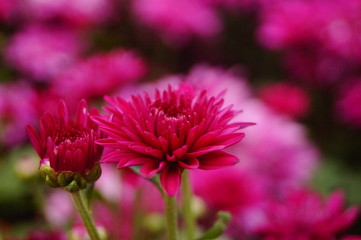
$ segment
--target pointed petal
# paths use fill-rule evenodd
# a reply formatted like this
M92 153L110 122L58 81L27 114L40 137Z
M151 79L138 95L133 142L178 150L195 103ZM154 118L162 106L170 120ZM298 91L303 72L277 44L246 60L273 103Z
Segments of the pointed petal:
M65 154L65 158L64 156L61 166L60 164L60 170L63 171L74 171L74 160L72 154L72 152L70 150L66 150Z
M199 156L210 153L216 151L224 149L227 146L221 145L217 145L215 146L210 146L199 149L197 151L188 153L189 155L194 156Z
M105 163L118 162L122 160L122 158L121 158L124 154L124 153L120 151L114 150L102 157L101 162L101 163Z
M106 147L111 148L115 148L115 149L119 148L119 145L116 140L115 140L111 138L105 138L103 139L99 139L95 141L96 144Z
M87 103L83 98L79 103L76 114L76 124L82 126L86 127L87 126L88 116L87 107Z
M228 153L221 151L216 151L200 156L196 157L198 158L200 164L199 169L210 170L217 169L222 167L231 166L235 164L239 161L237 157Z
M36 132L34 128L29 125L27 125L26 128L26 130L28 134L30 140L33 146L40 158L44 158L45 153L44 152L44 148L42 142L42 141L39 136Z
M144 144L140 143L132 143L128 145L129 149L130 149L136 152L141 153L145 155L151 156L155 158L160 159L163 157L164 153L164 152L158 149L155 149Z
M342 191L336 191L334 192L333 192L331 196L330 196L326 206L327 212L331 215L335 215L343 211L343 205L345 200Z
M160 161L162 162L153 159L149 159L149 161L148 161L141 167L140 171L141 175L148 178L153 176L164 168L166 164L164 161Z
M162 185L166 193L170 196L174 196L176 193L180 185L181 181L181 171L179 167L177 166L169 166L169 165L165 167L161 173L160 176L161 185Z
M65 100L60 100L58 106L58 110L59 122L60 126L66 127L68 124L69 120L69 116L67 107L64 101Z
M212 143L217 136L216 131L211 131L213 132L209 132L203 135L193 144L192 149L198 149L205 146L212 144Z
M145 163L153 159L151 159L145 156L139 155L141 154L136 155L132 153L132 154L127 155L123 155L122 157L122 161L119 162L117 166L117 168L121 168L133 166L142 165Z
M186 156L182 158L178 163L181 168L190 169L195 169L199 167L199 162L197 158L193 156Z
M179 148L173 152L173 155L178 159L182 158L186 153L188 150L188 146L185 145L183 146L180 148Z
M52 138L48 137L47 142L46 149L46 153L43 154L49 158L50 165L52 169L53 168L56 171L60 170L59 169L58 156L59 152L58 152L57 148L54 143L51 139Z
M217 145L223 145L227 147L232 145L240 141L245 137L245 133L233 133L229 134L220 136L219 137L215 139Z
M86 170L86 163L87 163L85 158L84 155L83 151L81 149L77 149L74 154L74 160L73 158L74 164L74 169L72 169L76 172L82 172Z

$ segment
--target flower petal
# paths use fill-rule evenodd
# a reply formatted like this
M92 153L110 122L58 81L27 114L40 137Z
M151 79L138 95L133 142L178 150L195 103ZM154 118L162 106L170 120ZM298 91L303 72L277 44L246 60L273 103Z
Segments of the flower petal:
M231 166L235 164L239 161L237 157L228 153L221 151L216 151L200 156L196 157L198 158L200 164L199 169L210 170L217 169L222 167Z
M199 162L197 158L193 156L191 156L187 155L189 156L185 156L179 161L178 162L179 166L186 169L195 169L199 167Z
M69 117L68 110L64 101L62 100L60 100L58 106L58 112L59 122L60 126L67 126L69 121Z
M79 172L84 171L84 169L86 169L87 162L85 161L89 160L88 161L91 159L86 159L84 156L84 152L80 149L77 149L74 154L74 160L73 158L74 164L74 171L78 171Z
M218 145L214 146L210 146L199 149L197 151L188 153L189 155L194 156L199 156L210 153L211 152L212 152L224 149L227 146L221 145Z
M166 193L170 196L174 196L176 193L180 185L181 181L181 171L179 167L174 165L167 165L163 170L160 175L160 178L161 184L163 187Z
M245 133L230 133L232 134L222 135L215 139L217 145L223 145L227 147L232 145L240 141L245 137Z
M28 134L30 140L33 146L40 158L43 158L45 154L42 146L43 144L39 136L34 129L34 128L29 125L27 125L26 128L26 130Z
M130 149L136 152L141 153L145 155L151 156L155 158L160 159L162 158L164 154L163 151L159 150L160 149L155 149L146 145L142 143L132 143L128 145L129 149Z
M76 115L75 121L77 125L83 126L86 127L87 125L88 118L87 111L87 103L83 98L79 103L77 110Z
M105 138L103 139L99 139L95 141L95 143L105 147L111 148L115 148L115 149L119 148L119 145L116 140L115 140L111 138Z
M165 167L166 163L164 161L160 161L162 162L152 159L148 159L148 161L141 167L140 171L141 175L147 178L152 177L157 173L163 169Z

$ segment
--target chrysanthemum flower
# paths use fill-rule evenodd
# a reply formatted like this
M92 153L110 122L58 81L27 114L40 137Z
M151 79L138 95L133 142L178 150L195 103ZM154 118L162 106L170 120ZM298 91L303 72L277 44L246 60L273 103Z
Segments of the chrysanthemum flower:
M231 107L222 108L223 100L220 95L216 97L208 97L206 91L196 91L189 85L184 84L175 89L170 86L163 93L156 89L154 99L147 94L132 96L130 101L126 101L120 98L107 98L107 102L112 106L106 108L110 115L92 118L100 125L100 129L109 136L96 142L102 145L116 150L103 157L102 162L118 162L117 168L141 165L140 174L145 177L151 177L160 172L160 181L167 194L171 196L175 195L180 185L182 169L203 169L208 170L233 165L238 162L238 158L223 151L227 147L238 142L244 138L245 134L236 131L251 124L249 123L230 122L236 114Z
M325 202L319 194L303 189L292 192L283 202L278 202L270 203L266 210L267 220L263 227L259 228L259 233L265 237L264 239L291 240L317 239L320 240L335 240L337 235L352 225L356 218L359 211L357 207L350 207L344 211L344 196L342 192L338 191L333 192L331 196Z
M40 165L41 172L48 184L53 187L63 187L69 191L76 191L86 187L87 182L93 182L99 178L101 171L99 164L100 157L102 153L102 147L95 144L95 141L102 136L96 124L90 119L90 115L98 115L96 109L93 109L90 114L87 109L87 103L83 99L79 104L75 120L70 119L66 105L62 100L58 107L58 115L54 115L46 112L40 121L40 134L37 134L35 130L31 126L27 126L28 135L36 151L41 158Z

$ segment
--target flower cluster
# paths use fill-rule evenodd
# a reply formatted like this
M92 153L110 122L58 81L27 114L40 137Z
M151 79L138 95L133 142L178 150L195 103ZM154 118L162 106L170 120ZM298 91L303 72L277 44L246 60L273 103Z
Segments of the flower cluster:
M361 91L361 0L121 0L0 0L0 177L6 184L0 185L0 238L9 239L105 239L125 240L156 239L169 239L288 240L361 240L357 206L352 206L361 201L358 186L360 165ZM40 174L53 189L48 188L37 179ZM99 114L97 109L88 110L88 104L105 110ZM29 150L29 139L36 151ZM23 221L35 223L23 227ZM45 229L30 229L45 225ZM331 197L325 199L320 192Z

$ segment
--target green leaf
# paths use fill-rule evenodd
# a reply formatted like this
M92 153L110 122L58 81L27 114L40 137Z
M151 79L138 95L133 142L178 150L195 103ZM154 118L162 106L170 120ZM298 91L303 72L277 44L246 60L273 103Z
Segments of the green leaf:
M220 210L217 214L217 219L211 228L202 235L201 237L197 238L197 240L208 240L215 239L222 235L223 233L226 229L230 221L232 216L231 215L229 212L221 211Z

